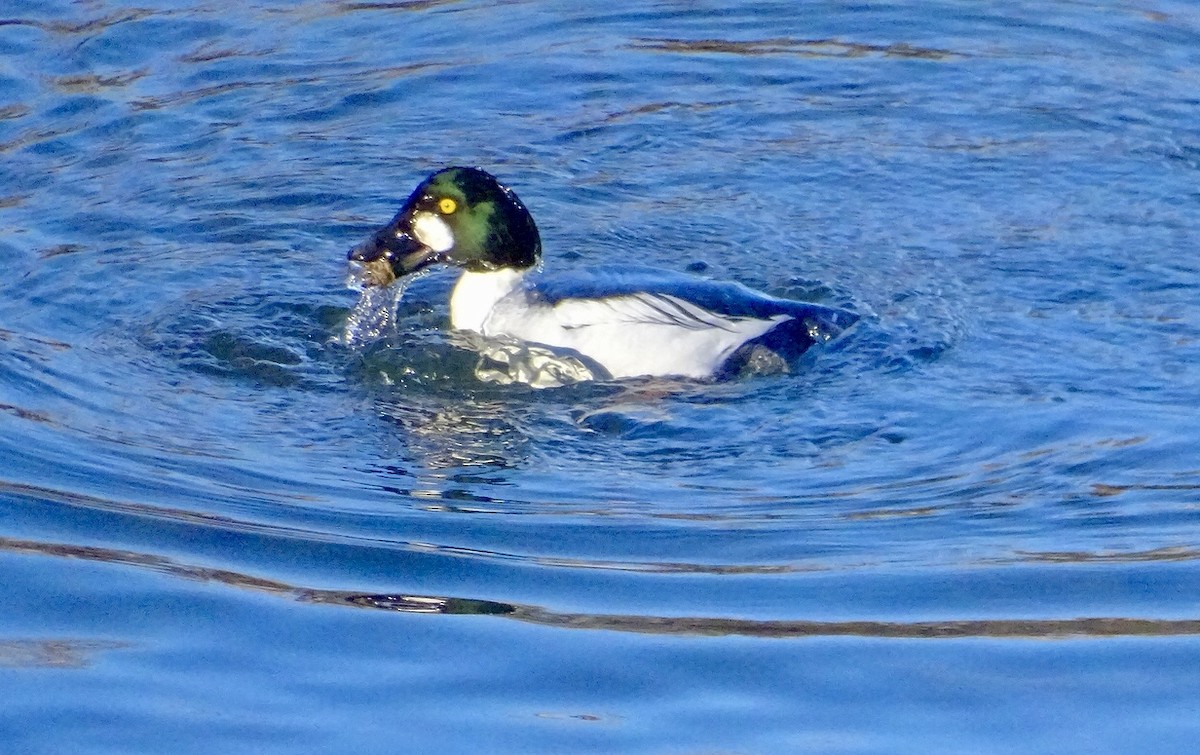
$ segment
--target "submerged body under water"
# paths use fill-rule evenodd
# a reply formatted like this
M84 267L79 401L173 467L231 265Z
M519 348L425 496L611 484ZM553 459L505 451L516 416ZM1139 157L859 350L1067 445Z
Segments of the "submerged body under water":
M1142 7L1087 3L623 4L424 2L124 6L30 1L6 7L0 28L0 606L0 749L7 751L579 751L666 752L1187 751L1197 738L1200 653L1197 403L1200 393L1196 71L1200 15L1186 2ZM739 282L777 297L849 307L864 317L852 330L777 373L720 380L593 380L535 391L522 344L488 362L449 327L446 305L454 275L434 272L404 289L346 290L344 253L392 213L417 179L444 164L486 165L517 187L542 229L548 271L635 264Z

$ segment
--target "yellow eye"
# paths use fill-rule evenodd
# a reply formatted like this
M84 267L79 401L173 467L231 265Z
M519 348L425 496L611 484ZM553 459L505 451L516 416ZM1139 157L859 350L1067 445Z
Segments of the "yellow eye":
M457 208L457 204L453 198L445 197L439 200L438 205L439 211L443 214L449 215L455 212Z

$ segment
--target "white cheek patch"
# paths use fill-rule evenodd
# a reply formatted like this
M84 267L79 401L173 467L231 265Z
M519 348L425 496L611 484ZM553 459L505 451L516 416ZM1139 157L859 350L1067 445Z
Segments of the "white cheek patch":
M454 237L450 228L441 217L432 213L424 212L415 213L412 225L413 236L422 244L439 253L449 251L454 245Z

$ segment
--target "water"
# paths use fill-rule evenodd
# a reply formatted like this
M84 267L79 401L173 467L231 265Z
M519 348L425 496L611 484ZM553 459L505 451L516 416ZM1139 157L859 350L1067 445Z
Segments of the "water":
M1200 730L1200 543L1198 210L1200 14L1190 3L479 3L61 3L8 0L0 10L0 627L0 741L7 752L701 752L1188 751ZM360 295L346 286L345 251L384 221L427 172L450 163L482 164L515 188L539 222L550 270L627 261L740 281L771 293L855 308L865 320L793 374L713 383L644 380L543 390L479 381L475 356L446 332L446 273L414 281L394 313L350 322L373 337L342 340Z

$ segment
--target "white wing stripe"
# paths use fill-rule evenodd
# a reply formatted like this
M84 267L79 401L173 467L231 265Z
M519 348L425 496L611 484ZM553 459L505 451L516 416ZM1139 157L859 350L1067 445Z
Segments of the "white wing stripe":
M767 322L756 318L725 317L673 296L643 293L595 300L581 299L564 299L555 304L554 311L563 327L569 329L575 329L599 325L610 325L618 322L633 325L667 325L692 330L718 329L734 333L740 329L738 325L747 322ZM778 323L779 318L770 318Z

